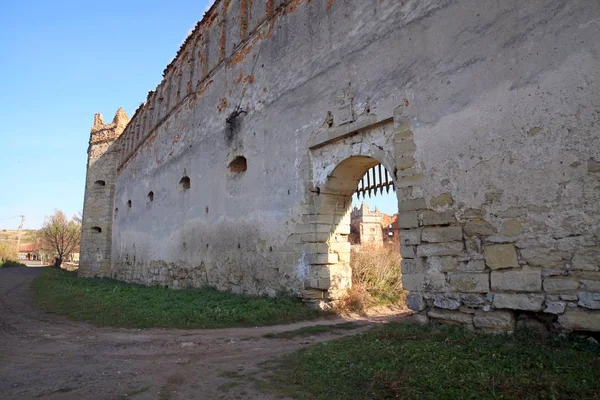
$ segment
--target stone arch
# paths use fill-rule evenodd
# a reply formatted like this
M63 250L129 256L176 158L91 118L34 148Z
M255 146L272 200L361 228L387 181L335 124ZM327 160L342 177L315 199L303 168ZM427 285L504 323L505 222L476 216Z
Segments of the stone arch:
M338 140L311 147L312 177L312 185L309 209L309 213L303 217L305 223L301 230L308 233L303 238L305 254L309 255L307 265L308 272L303 293L304 300L323 302L339 299L351 286L350 249L349 235L352 206L352 196L356 190L359 181L371 167L382 165L388 172L396 187L397 183L396 173L397 169L394 141L396 134L396 129L391 119L356 131ZM396 190L397 202L402 191Z

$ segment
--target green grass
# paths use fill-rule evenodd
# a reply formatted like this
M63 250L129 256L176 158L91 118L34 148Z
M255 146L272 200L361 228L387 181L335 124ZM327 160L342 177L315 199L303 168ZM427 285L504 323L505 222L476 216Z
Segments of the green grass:
M25 267L27 266L19 262L10 260L3 260L5 261L0 261L0 268L6 268L21 267Z
M78 278L76 273L62 270L46 269L40 273L33 283L35 303L46 311L67 316L73 319L86 321L98 326L109 326L135 328L164 327L183 328L214 328L237 327L282 324L314 319L324 316L324 312L304 306L300 301L287 297L274 298L252 297L223 292L208 287L195 289L174 290L158 287L149 287L125 283L109 279L90 279Z
M312 399L499 399L600 399L600 346L591 344L582 340L547 338L527 333L518 333L513 336L475 334L458 327L424 327L395 323L350 337L319 344L277 361L271 365L274 375L266 380L268 388L292 397Z
M359 328L362 325L352 322L347 322L338 324L330 325L319 325L303 327L295 330L288 331L276 333L269 333L264 335L265 338L274 339L292 339L298 337L302 337L331 332L336 332L342 330L350 330Z

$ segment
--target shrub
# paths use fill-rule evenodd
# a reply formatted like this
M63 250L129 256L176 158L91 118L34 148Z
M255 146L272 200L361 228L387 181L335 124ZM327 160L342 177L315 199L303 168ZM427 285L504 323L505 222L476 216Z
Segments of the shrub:
M339 306L342 311L362 312L373 306L383 305L404 304L405 294L402 288L402 279L400 266L401 258L399 250L395 245L378 246L370 244L354 245L351 251L352 282L353 286L341 300Z

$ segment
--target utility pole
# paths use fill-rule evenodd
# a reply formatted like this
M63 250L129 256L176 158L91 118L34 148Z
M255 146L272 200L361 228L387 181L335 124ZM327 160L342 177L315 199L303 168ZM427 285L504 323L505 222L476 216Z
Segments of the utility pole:
M20 247L21 235L21 231L23 227L25 218L25 216L21 215L20 218L20 223L17 232L17 256L18 258Z

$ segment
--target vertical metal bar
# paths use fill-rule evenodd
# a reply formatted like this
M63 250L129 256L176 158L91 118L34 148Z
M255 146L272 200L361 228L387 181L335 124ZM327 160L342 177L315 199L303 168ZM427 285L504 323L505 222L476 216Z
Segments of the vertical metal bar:
M372 188L374 196L378 195L377 194L376 181L376 174L375 167L373 167L372 169L371 167L371 171L373 179L373 184Z
M385 183L382 178L382 166L383 165L379 164L378 169L379 174L380 188L380 194L383 194L384 185Z
M387 169L385 169L385 173L386 187L386 191L388 195L389 193L389 182L390 180Z

